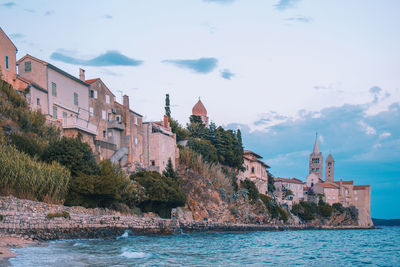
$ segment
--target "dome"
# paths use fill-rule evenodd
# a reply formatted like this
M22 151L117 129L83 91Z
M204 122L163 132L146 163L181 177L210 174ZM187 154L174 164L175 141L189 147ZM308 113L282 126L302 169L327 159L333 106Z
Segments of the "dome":
M202 102L201 101L200 99L194 106L192 109L192 115L201 116L205 116L207 115L207 111Z

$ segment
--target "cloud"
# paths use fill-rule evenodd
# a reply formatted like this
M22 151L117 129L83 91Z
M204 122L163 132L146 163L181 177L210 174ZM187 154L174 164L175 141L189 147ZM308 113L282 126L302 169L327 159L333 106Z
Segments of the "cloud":
M163 60L162 63L167 63L172 64L180 68L186 69L190 69L196 73L206 74L211 72L217 67L218 61L216 58L201 58L197 59L189 59L167 60Z
M297 16L299 17L290 17L286 19L287 21L298 22L307 23L311 23L312 21L313 20L309 17Z
M379 95L382 90L380 87L376 86L372 87L369 90L369 92L373 95L374 99L373 98L373 103L378 103L379 99Z
M221 70L220 73L222 78L229 80L235 76L234 72L233 74L229 69L223 69L225 70Z
M275 4L275 8L280 11L285 11L287 9L292 8L301 0L279 0L277 4Z
M236 0L203 0L203 2L216 3L223 4L227 4L232 3Z
M14 34L10 34L10 37L13 39L21 39L27 36L23 35L25 34L17 33L12 33Z
M53 10L49 10L45 12L44 15L45 16L49 16L54 14L55 12Z
M363 130L364 130L367 135L376 135L376 130L372 127L364 122L365 121L360 121L359 124Z
M109 14L105 14L103 17L103 18L108 19L112 19L113 17L113 16Z
M36 13L36 10L27 8L24 9L24 10L30 13Z
M387 138L391 136L391 133L389 132L383 132L383 133L379 135L380 136L378 137L382 139Z
M130 58L124 55L117 51L112 51L110 50L105 53L98 56L90 60L86 60L80 59L63 54L63 52L55 52L51 54L50 58L54 60L60 61L66 63L77 65L90 66L137 66L142 65L143 61Z
M11 8L17 5L15 4L17 3L11 2L7 2L3 4L0 5L8 8Z

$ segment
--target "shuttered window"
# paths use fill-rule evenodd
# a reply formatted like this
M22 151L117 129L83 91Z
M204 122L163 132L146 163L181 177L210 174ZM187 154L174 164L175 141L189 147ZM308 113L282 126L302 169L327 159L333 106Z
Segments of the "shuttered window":
M76 93L74 93L74 105L78 106L78 94Z
M57 95L56 89L56 85L53 81L52 84L52 96L56 97Z

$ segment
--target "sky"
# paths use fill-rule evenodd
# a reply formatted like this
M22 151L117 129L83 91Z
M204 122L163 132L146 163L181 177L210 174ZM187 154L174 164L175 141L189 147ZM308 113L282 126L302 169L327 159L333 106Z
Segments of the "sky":
M396 203L400 192L400 33L400 0L386 0L189 0L104 1L98 0L22 1L0 0L0 26L9 36L18 48L17 59L28 53L77 76L81 67L85 69L87 79L100 77L120 100L122 94L130 95L131 109L143 115L145 120L160 120L164 112L165 93L170 93L172 116L185 125L199 96L207 109L211 121L228 128L241 128L245 147L263 156L275 176L304 179L308 174L308 157L312 150L317 131L324 160L330 152L335 160L335 179L353 180L358 184L372 184L371 208L373 218L400 218L400 206Z

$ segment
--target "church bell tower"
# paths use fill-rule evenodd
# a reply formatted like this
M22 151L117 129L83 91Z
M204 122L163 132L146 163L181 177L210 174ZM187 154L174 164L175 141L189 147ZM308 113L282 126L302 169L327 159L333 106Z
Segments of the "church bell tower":
M317 175L319 179L323 180L323 156L321 152L320 151L318 141L318 137L316 134L316 138L313 151L310 155L309 160L309 174L313 173Z

